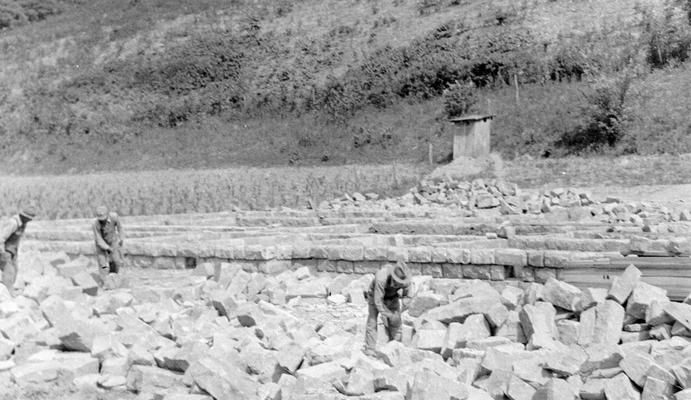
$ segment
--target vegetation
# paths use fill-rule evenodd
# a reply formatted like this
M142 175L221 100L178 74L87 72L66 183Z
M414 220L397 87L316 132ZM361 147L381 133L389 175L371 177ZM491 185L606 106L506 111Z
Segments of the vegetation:
M315 206L320 202L358 191L390 195L398 194L415 185L426 170L420 167L394 164L389 166L356 166L291 169L277 168L245 168L218 170L159 171L82 175L65 175L57 177L39 177L3 178L0 182L0 196L4 199L0 206L0 214L5 215L16 212L28 202L36 207L41 219L92 217L95 207L103 203L123 215L143 215L227 211L236 207L247 210L278 208L283 206L305 208L310 200Z
M527 154L538 157L590 154L617 154L691 151L685 138L690 121L678 113L666 120L660 113L643 119L639 113L663 103L688 104L688 94L659 91L671 76L680 77L688 68L691 40L687 2L670 0L640 6L626 1L597 0L580 9L557 1L502 4L435 0L320 1L314 0L201 0L190 3L171 0L0 0L0 50L5 58L0 69L0 170L12 173L83 172L120 169L205 168L229 165L299 165L319 163L418 161L426 158L429 143L433 143L437 160L447 159L452 134L445 118L468 111L497 113L493 128L492 148L509 158ZM612 6L616 13L601 11Z

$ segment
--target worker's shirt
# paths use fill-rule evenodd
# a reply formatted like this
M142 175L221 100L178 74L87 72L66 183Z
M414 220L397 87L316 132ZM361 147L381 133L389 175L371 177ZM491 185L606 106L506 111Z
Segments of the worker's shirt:
M22 223L21 218L17 215L4 219L0 223L0 241L3 245L4 250L16 256L17 254L20 240L25 231L26 225Z
M389 268L384 267L377 271L373 280L369 287L368 296L372 301L380 313L385 316L389 317L392 313L385 304L385 301L389 301L397 299L401 297L408 297L409 286L403 287L396 285L391 276L391 272Z
M93 225L94 236L97 247L103 250L107 249L109 247L118 245L123 233L117 213L110 213L105 221L101 221L96 219Z

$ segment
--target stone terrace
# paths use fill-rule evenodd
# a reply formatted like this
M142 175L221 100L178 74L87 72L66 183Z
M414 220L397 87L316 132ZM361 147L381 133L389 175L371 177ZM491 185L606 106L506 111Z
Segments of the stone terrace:
M329 272L365 274L374 272L384 263L406 260L414 273L447 278L469 278L493 280L515 280L545 282L550 276L582 287L610 287L612 278L632 263L642 271L644 282L666 288L671 299L682 299L688 295L691 282L691 222L660 217L661 213L646 211L635 205L610 204L552 210L547 213L504 215L494 212L469 212L463 209L416 207L399 211L351 207L338 210L298 210L215 213L122 218L126 234L125 249L130 266L146 268L183 269L206 263L218 266L223 262L239 263L248 272L276 273L305 266L316 272ZM89 219L33 222L23 244L24 250L63 251L74 258L80 255L93 256L94 246ZM617 208L626 209L637 218L617 218Z

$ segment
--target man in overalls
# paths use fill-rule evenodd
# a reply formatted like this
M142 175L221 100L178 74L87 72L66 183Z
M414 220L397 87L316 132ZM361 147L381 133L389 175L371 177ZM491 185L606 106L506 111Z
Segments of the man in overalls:
M118 273L123 263L123 259L121 249L123 242L124 233L117 213L113 212L109 212L105 206L99 206L96 210L96 219L93 224L93 229L96 247L96 252L97 260L101 275L104 276L110 273Z
M5 219L0 224L0 254L0 271L2 271L2 282L7 288L11 295L17 275L17 259L20 240L24 233L26 226L35 216L35 212L33 208L26 208L18 214Z
M364 352L369 355L374 355L377 341L377 334L378 316L381 314L389 341L396 340L401 342L401 306L400 301L401 297L409 297L411 276L405 263L400 262L395 265L389 264L383 266L376 274L369 288L365 293L368 303L368 315L366 327L365 347Z

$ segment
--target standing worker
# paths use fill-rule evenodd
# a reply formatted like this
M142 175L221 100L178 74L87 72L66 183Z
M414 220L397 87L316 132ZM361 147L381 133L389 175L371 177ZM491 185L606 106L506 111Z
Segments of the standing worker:
M377 334L378 316L381 314L389 341L395 340L400 341L402 336L401 327L402 323L401 316L401 306L400 301L401 297L409 297L411 276L405 263L400 262L395 265L389 264L384 265L376 274L365 295L368 301L368 315L366 327L365 348L365 354L374 355L377 342Z
M28 207L18 214L5 219L0 224L0 245L3 245L0 249L0 271L2 271L2 282L7 288L11 295L17 275L17 257L20 240L24 233L27 223L34 219L36 214L34 208Z
M99 206L96 210L96 219L93 225L93 229L96 247L97 260L101 275L104 276L111 272L118 273L123 263L123 259L121 249L123 242L124 233L117 213L113 212L109 212L105 206Z

